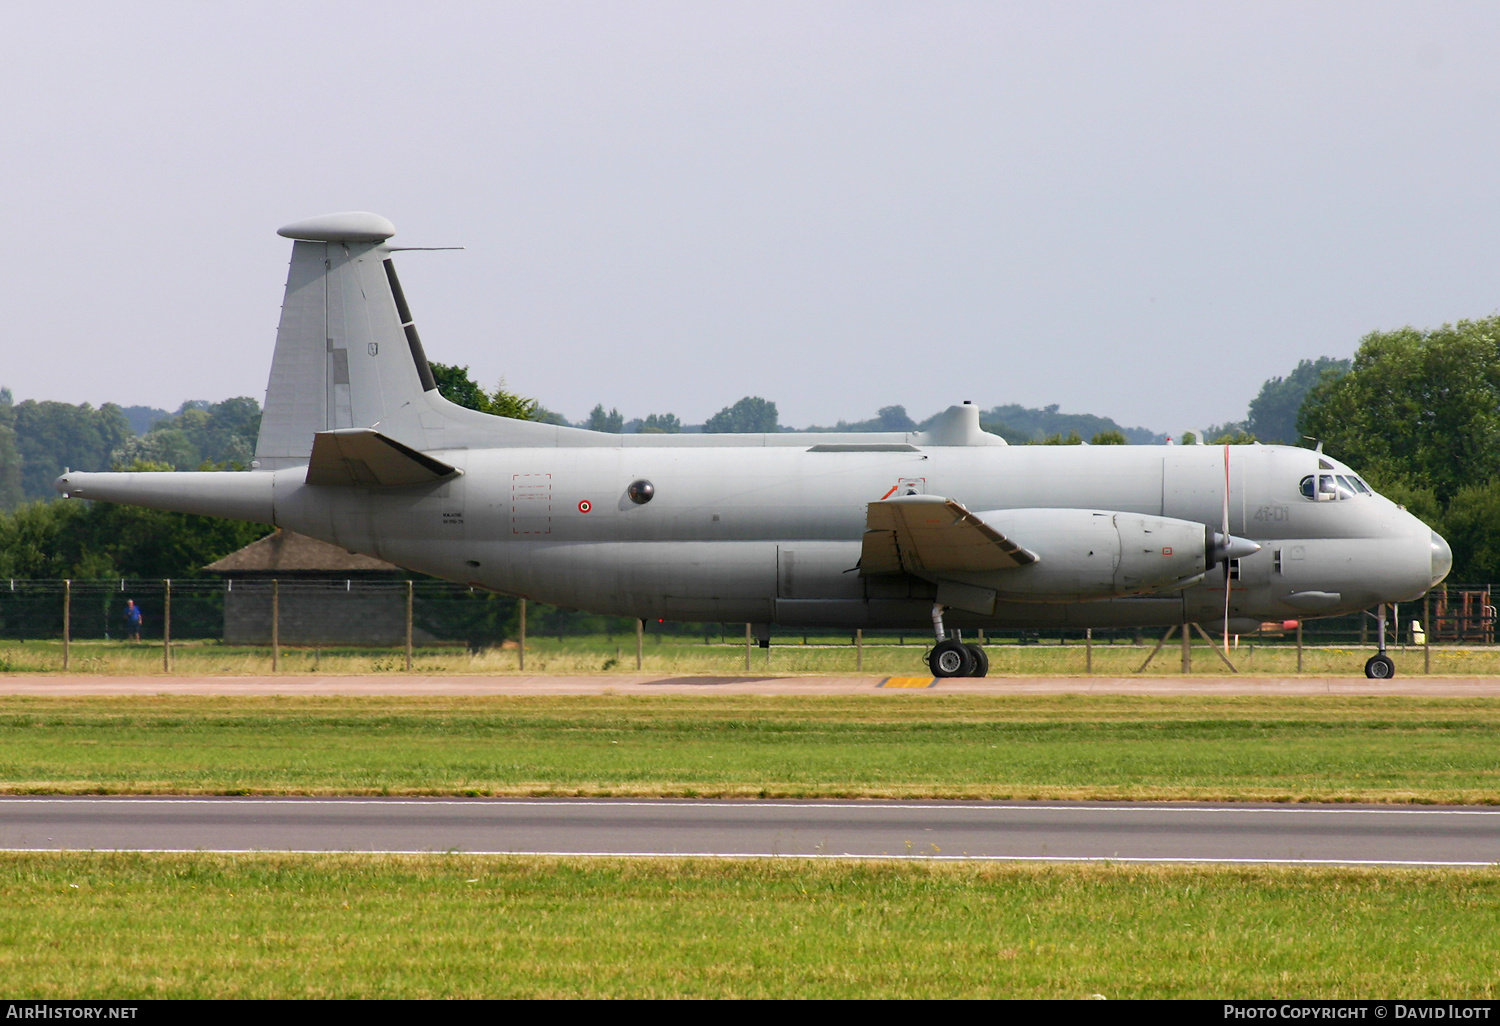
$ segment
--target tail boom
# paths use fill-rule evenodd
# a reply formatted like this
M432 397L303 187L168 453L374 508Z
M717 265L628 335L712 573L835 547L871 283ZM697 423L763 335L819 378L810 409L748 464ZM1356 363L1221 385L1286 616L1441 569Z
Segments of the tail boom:
M274 482L277 475L266 473L200 472L70 472L56 479L54 487L66 497L104 501L155 509L249 521L274 525Z

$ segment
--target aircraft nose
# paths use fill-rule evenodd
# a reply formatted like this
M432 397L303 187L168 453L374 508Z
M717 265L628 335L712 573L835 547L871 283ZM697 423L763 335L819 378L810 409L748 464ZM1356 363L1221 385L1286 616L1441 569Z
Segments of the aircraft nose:
M1451 570L1453 558L1450 546L1436 531L1431 531L1431 586L1435 586L1445 578Z

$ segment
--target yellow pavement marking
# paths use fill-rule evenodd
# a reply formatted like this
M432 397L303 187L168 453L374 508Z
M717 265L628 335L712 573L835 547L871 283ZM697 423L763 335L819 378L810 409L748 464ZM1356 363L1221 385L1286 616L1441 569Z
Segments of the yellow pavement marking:
M930 688L936 685L938 679L931 677L890 677L880 684L879 687L922 688Z

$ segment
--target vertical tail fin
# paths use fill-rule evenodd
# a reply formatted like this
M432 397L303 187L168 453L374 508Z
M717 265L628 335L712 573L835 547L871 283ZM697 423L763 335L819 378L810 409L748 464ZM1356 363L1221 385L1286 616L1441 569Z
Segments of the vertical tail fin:
M371 213L353 212L323 216L284 227L278 233L295 240L256 451L256 467L271 470L308 463L315 433L336 428L380 426L384 434L422 445L421 396L436 387L385 244L395 231L388 220Z

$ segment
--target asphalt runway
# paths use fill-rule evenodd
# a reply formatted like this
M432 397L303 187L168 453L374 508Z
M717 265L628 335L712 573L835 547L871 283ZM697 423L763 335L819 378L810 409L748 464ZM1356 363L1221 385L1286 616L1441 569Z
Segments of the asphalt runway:
M401 696L751 694L800 695L866 695L877 696L964 694L976 695L1051 694L1241 696L1315 696L1500 697L1500 677L1402 677L1378 682L1359 675L1312 677L1199 676L1119 677L1094 676L951 678L936 681L929 677L756 675L693 676L634 673L585 675L435 675L387 673L358 675L293 674L224 676L165 675L109 676L94 674L0 674L0 695L74 696L79 695L378 695Z
M964 860L1275 863L1473 867L1500 863L1500 809L1323 805L1031 803L824 801L603 800L7 797L0 800L0 850L52 850L380 852L734 857L897 858Z

